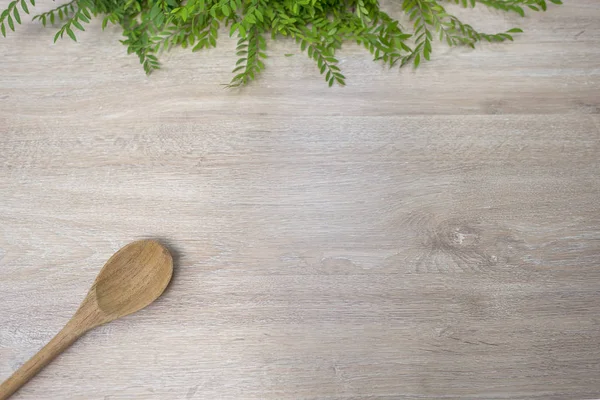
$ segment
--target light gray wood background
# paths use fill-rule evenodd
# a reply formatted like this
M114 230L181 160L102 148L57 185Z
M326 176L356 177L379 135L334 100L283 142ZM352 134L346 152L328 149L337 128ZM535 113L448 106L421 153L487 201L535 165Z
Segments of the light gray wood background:
M0 380L7 377L59 330L70 317L107 258L126 242L145 237L161 238L176 254L176 274L165 295L146 310L89 333L21 390L16 399L523 399L592 399L600 395L600 1L578 0L524 20L479 9L460 12L477 26L491 30L523 25L527 32L509 45L484 45L479 50L437 48L433 61L416 70L385 70L360 49L349 45L340 56L348 87L328 89L311 61L286 42L273 44L264 78L242 91L226 91L219 85L230 80L234 43L226 39L214 50L197 53L177 51L164 56L165 69L149 78L119 42L117 29L101 34L97 22L79 36L79 44L66 40L52 45L54 30L27 23L0 44Z

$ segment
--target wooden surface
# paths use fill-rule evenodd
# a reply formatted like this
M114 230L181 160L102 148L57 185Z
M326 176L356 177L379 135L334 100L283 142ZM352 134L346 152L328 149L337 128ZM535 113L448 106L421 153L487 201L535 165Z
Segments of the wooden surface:
M167 248L155 240L140 240L128 244L115 253L103 267L77 311L56 336L16 371L5 381L0 383L0 400L6 400L36 375L55 358L89 330L140 310L152 303L163 293L172 277L173 267L173 260Z
M101 34L97 24L79 36L79 42L51 43L54 31L29 24L0 42L0 381L6 378L56 333L72 315L106 259L126 242L155 236L168 244L176 260L172 284L158 301L145 310L90 332L23 388L14 399L195 399L599 399L600 395L600 1L577 0L524 21L479 9L464 13L476 26L502 29L521 24L527 32L509 45L486 45L477 50L438 48L433 61L416 71L387 71L356 47L348 46L340 56L348 87L328 89L311 61L286 42L274 44L263 80L241 91L222 90L235 61L230 40L207 52L176 51L164 57L165 69L147 79L134 57L126 55L116 30Z

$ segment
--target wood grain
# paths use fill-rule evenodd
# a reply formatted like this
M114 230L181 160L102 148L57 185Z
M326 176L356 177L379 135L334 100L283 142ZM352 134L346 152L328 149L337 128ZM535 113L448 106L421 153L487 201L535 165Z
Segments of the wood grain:
M199 53L177 51L165 57L165 69L147 79L133 56L127 56L115 30L101 34L97 24L80 34L79 43L52 43L53 32L30 23L0 43L0 380L9 376L65 324L109 255L130 240L153 237L163 240L175 254L173 283L152 307L90 332L19 392L15 399L430 399L591 399L600 397L600 74L600 4L594 0L578 0L524 20L476 9L465 15L476 25L491 30L520 25L527 30L512 44L483 46L477 50L437 48L432 61L416 71L385 70L356 47L348 46L340 56L348 87L328 89L306 56L283 57L296 50L291 43L274 43L263 80L238 92L222 89L236 60L226 39L217 49Z

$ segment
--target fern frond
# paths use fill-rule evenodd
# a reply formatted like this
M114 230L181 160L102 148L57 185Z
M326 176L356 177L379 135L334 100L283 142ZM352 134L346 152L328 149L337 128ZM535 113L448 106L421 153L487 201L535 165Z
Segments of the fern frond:
M550 4L562 4L562 0L403 0L397 3L412 23L406 28L381 9L377 0L109 0L71 0L48 11L32 17L44 25L58 26L54 40L67 36L76 41L76 31L83 31L92 18L101 16L103 29L110 23L120 26L124 37L121 41L126 47L128 53L136 54L145 72L149 74L160 68L159 55L175 47L191 48L193 52L217 46L220 28L227 27L230 36L237 36L239 40L236 52L239 56L229 88L245 85L256 79L265 68L267 37L273 39L292 38L314 62L328 84L345 85L345 78L340 69L336 53L345 42L352 41L364 47L373 57L391 67L395 65L405 66L410 63L415 67L432 58L433 42L439 40L451 46L463 45L474 47L481 41L500 42L513 40L513 34L522 32L520 27L497 33L480 32L447 11L444 5L451 3L468 8L483 6L505 12L513 12L523 16L529 11L546 11ZM0 15L0 33L4 36L16 27L35 4L35 0L12 0Z

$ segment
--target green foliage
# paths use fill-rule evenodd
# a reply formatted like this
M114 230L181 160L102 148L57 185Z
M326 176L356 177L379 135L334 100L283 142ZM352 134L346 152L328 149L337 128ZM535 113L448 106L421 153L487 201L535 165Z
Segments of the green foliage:
M102 16L102 30L110 23L121 27L128 53L136 53L147 75L159 68L158 54L178 46L196 51L216 46L220 28L227 27L230 35L239 37L236 53L239 58L233 71L234 76L228 87L244 86L256 78L264 69L267 56L267 35L274 39L285 37L292 38L316 65L330 87L334 84L345 85L345 78L340 71L336 54L344 42L353 41L364 47L373 55L374 60L380 60L391 67L397 64L401 66L411 63L416 67L424 60L430 60L434 41L439 39L451 46L464 45L474 47L479 41L500 42L513 39L512 34L522 32L519 28L493 34L480 32L446 11L445 3L454 3L468 9L480 5L525 16L525 10L545 11L549 3L562 4L561 0L400 0L393 6L399 6L411 22L409 28L402 27L399 22L384 12L376 0L121 0L72 0L49 11L32 17L45 25L59 26L54 41L66 35L76 42L76 30L83 31L85 26L93 17ZM5 37L7 29L15 31L15 24L21 24L21 14L29 14L36 0L13 0L0 15L0 31Z

